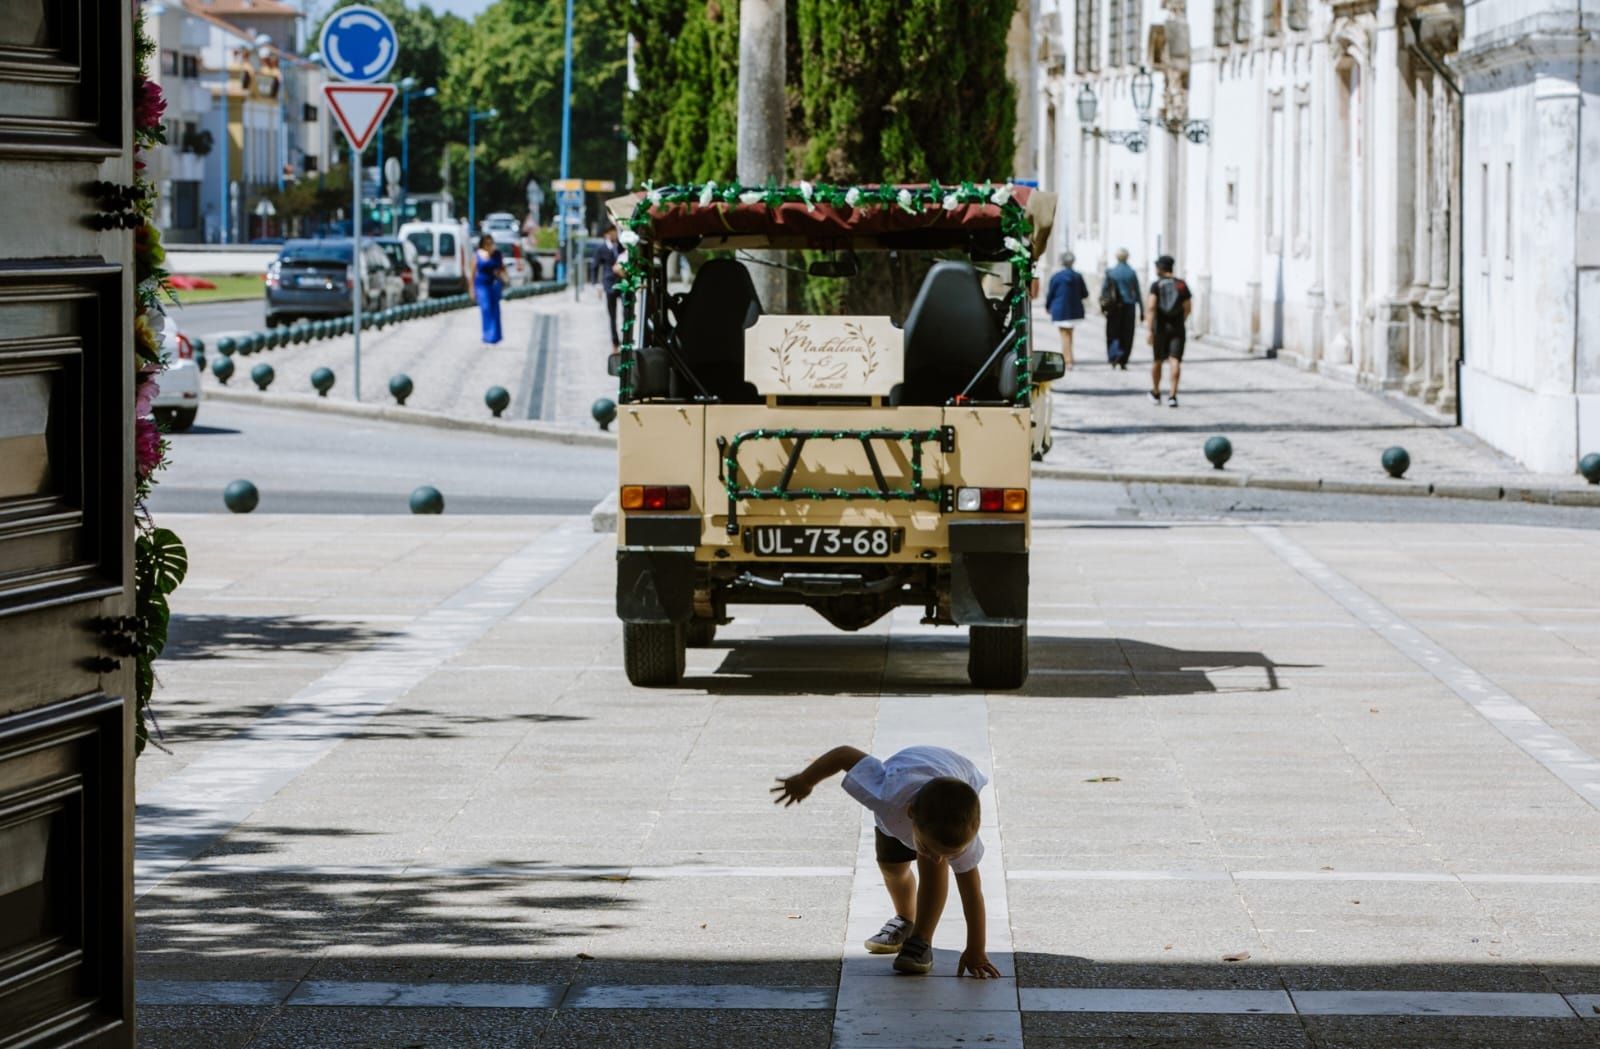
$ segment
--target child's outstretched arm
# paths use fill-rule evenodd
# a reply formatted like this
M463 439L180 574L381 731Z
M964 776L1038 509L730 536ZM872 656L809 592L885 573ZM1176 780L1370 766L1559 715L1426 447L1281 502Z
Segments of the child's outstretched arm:
M786 807L799 802L808 796L817 784L837 773L846 772L868 755L863 751L847 745L834 748L821 756L803 771L792 776L776 778L779 785L771 789L778 796L773 803L783 803Z
M955 880L961 901L968 932L967 945L958 962L957 975L961 976L968 971L976 978L997 978L1002 975L989 960L986 951L986 909L978 870L975 866L971 871L955 874Z

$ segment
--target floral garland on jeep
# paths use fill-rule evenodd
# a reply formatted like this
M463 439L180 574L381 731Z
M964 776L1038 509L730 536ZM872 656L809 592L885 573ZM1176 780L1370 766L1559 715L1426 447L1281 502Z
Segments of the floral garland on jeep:
M1015 200L1013 183L967 182L945 187L935 181L924 187L902 187L889 184L848 186L802 181L794 185L742 186L738 182L654 186L649 183L618 236L624 248L634 248L651 225L651 209L666 204L701 208L764 204L771 210L785 204L804 204L809 211L820 205L844 209L897 208L913 215L938 210L950 211L967 204L996 205L1001 209L1001 229L1014 277L1007 303L1011 330L1016 334L1017 403L1025 403L1029 395L1029 291L1034 275L1030 242L1032 223L1024 207ZM637 346L634 341L636 294L644 285L651 261L630 250L623 263L623 275L617 286L622 295L623 312L619 366L619 399L625 403L632 399Z
M131 206L140 219L134 233L134 442L135 446L134 545L135 612L132 623L136 663L135 754L142 753L155 723L150 707L155 681L153 664L165 646L170 618L168 596L183 581L188 563L186 548L172 530L156 526L146 505L158 472L167 465L170 446L155 422L153 404L160 387L156 379L166 366L161 353L163 302L171 293L160 234L152 219L156 193L139 155L166 142L162 121L166 105L160 86L146 75L156 46L144 29L141 5L134 5L134 198Z

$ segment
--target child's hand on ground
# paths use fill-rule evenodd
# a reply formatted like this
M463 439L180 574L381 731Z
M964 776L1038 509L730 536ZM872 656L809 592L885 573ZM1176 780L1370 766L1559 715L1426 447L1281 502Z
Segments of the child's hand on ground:
M787 807L803 800L812 792L813 786L803 774L798 774L788 777L777 777L778 786L771 788L771 792L780 795L773 800L775 804L782 803Z
M990 978L1000 978L1001 974L995 966L988 960L986 953L983 949L968 948L959 958L957 972L958 977L970 972L973 977L981 979Z

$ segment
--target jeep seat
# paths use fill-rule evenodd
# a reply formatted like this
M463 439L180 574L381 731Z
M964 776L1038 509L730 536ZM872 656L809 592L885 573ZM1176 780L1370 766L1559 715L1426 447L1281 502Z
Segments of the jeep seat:
M939 406L961 393L1002 340L1001 326L973 267L963 262L941 261L931 267L906 317L904 328L905 377L895 404ZM991 370L970 394L976 400L1001 400L1008 386L1015 391L1014 375L1009 385L993 372L1014 373L1013 363L1003 361L1001 367Z
M711 395L726 403L761 403L762 398L743 375L745 331L763 312L753 281L743 264L732 258L716 258L702 265L676 316L676 330L684 361Z

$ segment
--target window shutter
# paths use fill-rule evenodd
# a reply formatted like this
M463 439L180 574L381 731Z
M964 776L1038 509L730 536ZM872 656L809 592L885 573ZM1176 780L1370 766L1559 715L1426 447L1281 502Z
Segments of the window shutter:
M1232 41L1230 4L1230 0L1214 0L1213 23L1213 42L1215 47L1225 47Z

